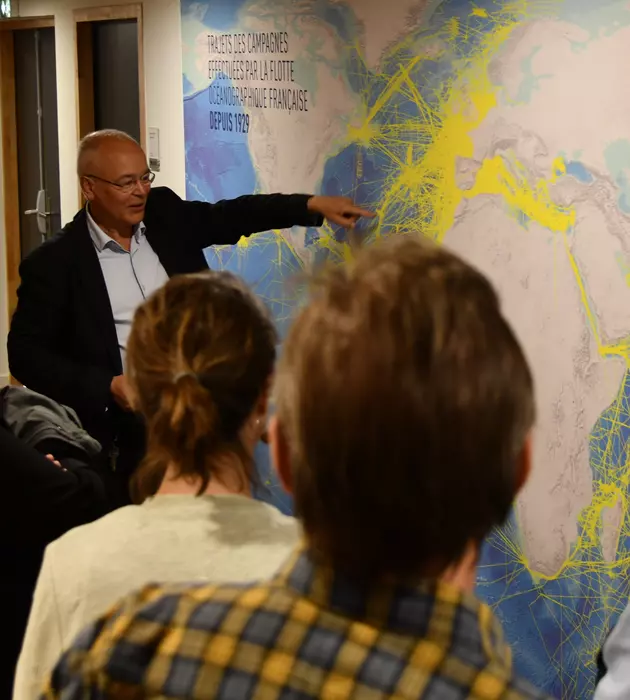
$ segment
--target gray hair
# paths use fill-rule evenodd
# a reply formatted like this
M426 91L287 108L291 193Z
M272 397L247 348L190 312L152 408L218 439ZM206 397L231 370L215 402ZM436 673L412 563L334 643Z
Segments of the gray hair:
M87 135L79 142L77 158L77 172L79 177L85 176L85 165L88 155L98 150L103 143L110 140L128 142L132 143L140 147L140 144L131 136L125 132L114 129L105 129L93 132Z

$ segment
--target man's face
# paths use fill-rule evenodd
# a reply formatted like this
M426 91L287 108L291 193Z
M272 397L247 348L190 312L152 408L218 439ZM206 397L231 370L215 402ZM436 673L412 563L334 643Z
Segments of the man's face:
M134 226L143 220L146 203L150 190L150 183L142 183L141 179L149 174L145 154L139 146L131 142L112 139L101 144L100 148L92 154L86 167L82 182L83 191L94 210L107 215L112 221Z

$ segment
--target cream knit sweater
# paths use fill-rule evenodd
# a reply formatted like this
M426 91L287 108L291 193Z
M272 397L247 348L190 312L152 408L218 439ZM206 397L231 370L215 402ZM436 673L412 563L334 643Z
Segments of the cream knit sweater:
M105 612L122 597L151 582L175 583L200 581L225 582L244 582L268 578L275 573L299 541L300 533L298 523L269 505L246 497L229 495L195 496L163 495L149 500L140 506L129 506L114 512L95 522L70 531L47 548L35 593L33 605L16 674L14 700L31 700L40 697L41 687L63 651L86 625Z

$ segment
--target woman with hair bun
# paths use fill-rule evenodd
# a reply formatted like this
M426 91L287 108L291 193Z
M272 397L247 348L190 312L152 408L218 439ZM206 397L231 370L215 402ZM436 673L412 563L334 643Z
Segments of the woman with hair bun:
M120 598L149 582L249 581L271 577L297 544L300 535L296 521L250 495L254 477L253 452L265 429L269 386L274 366L277 339L273 324L261 304L240 280L227 272L210 272L174 277L137 310L128 344L127 366L135 410L142 414L147 427L147 453L131 484L135 505L122 508L93 523L72 530L47 547L17 672L14 700L37 698L44 680L60 654L86 624L101 615Z

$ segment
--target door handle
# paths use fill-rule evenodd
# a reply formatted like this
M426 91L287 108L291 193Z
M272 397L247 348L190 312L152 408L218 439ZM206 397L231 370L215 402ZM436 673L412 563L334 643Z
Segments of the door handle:
M52 214L46 211L46 190L39 190L37 194L36 203L36 209L27 210L23 213L28 216L35 215L37 218L37 223L38 231L45 237L47 233L47 223L46 219Z

